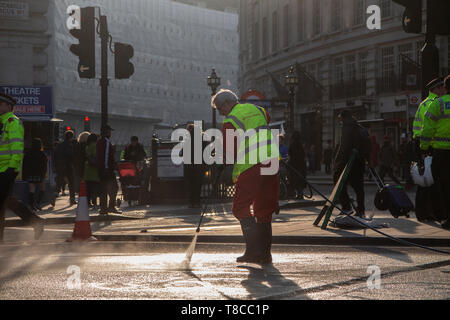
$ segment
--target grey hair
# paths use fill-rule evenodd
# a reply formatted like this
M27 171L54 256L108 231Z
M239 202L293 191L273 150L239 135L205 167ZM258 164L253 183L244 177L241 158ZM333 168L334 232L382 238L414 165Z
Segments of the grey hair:
M239 100L236 94L230 90L222 89L221 89L217 94L212 97L211 104L213 108L217 108L217 106L221 107L222 106L227 102L237 103L240 101Z

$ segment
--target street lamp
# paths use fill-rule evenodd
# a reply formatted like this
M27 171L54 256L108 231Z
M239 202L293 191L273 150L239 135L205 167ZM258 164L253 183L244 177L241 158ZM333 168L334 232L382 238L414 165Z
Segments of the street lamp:
M295 70L294 66L290 66L289 72L285 77L285 85L289 90L289 107L288 105L289 111L289 121L288 123L290 134L292 134L294 130L294 113L295 95L295 91L297 87L299 84L299 79L297 75L295 74Z
M211 88L212 92L212 96L214 96L217 92L217 90L221 83L221 79L217 76L215 69L216 68L212 68L212 72L210 76L207 79L207 83L210 88ZM216 114L216 110L214 107L213 109L213 128L217 128Z

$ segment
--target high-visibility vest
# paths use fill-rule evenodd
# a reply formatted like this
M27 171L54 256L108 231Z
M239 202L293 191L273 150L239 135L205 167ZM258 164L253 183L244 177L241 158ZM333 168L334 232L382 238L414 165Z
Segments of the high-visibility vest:
M228 116L224 119L223 123L231 123L238 134L238 144L239 142L238 152L233 171L233 180L236 181L239 175L258 164L273 159L278 159L280 155L277 144L268 124L268 117L264 108L250 104L237 104L232 110Z
M413 137L414 139L420 137L420 135L422 128L424 117L430 104L432 103L435 98L438 98L438 95L434 94L435 93L430 92L429 96L420 104L417 110L413 124Z
M428 150L430 146L435 149L450 150L450 93L434 100L429 107L424 118L423 128L421 132L421 149Z
M9 168L13 168L16 172L20 172L22 167L24 144L24 129L20 119L15 116L11 111L0 116L0 121L1 125L0 130L0 173L5 171Z

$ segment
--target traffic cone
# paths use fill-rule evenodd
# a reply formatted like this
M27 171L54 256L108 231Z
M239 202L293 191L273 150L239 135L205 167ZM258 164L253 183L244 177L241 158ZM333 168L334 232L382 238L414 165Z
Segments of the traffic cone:
M96 240L92 235L90 224L89 211L87 198L86 185L85 181L81 181L80 185L80 189L77 208L77 212L75 222L74 230L72 236L71 241L77 241Z

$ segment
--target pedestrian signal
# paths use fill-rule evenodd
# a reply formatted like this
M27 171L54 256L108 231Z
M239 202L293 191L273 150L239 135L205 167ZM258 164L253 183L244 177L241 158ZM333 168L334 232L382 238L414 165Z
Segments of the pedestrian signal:
M128 44L120 43L116 42L115 45L115 79L129 79L134 73L134 65L129 61L134 55L134 50L132 46Z
M420 34L422 31L422 0L393 0L393 2L405 7L405 9L402 20L403 28L406 33L411 33Z
M95 78L95 7L87 7L85 8L81 8L80 15L81 15L80 28L74 28L70 30L70 34L78 40L79 44L72 44L70 47L70 51L75 55L79 57L78 72L80 78L88 78L90 79Z

